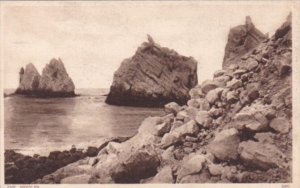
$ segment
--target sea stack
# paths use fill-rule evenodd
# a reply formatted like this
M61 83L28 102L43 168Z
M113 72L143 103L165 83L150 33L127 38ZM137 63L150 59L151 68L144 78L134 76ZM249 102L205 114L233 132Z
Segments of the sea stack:
M227 68L230 64L234 64L240 58L247 53L249 53L251 49L254 49L259 43L268 38L268 35L263 33L256 28L251 19L248 15L247 17L244 25L241 25L231 28L228 35L228 40L225 49L225 54L223 60L223 68Z
M185 104L189 98L188 91L196 85L197 85L197 61L192 57L187 57L180 55L173 50L161 46L155 42L149 34L148 36L148 42L144 42L137 50L135 54L130 58L124 60L118 70L114 74L113 82L106 100L106 103L115 105L134 106L157 107L162 106L169 102L174 101L180 104Z
M32 63L28 64L25 69L21 68L20 73L20 77L19 86L15 93L17 94L37 96L38 97L70 97L75 96L75 91L74 93L75 88L74 84L72 80L69 76L64 66L63 62L59 58L58 60L53 58L47 66L43 70L41 77Z

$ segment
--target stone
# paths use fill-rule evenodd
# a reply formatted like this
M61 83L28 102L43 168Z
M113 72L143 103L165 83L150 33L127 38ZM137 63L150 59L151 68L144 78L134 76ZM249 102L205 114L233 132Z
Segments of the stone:
M212 163L208 165L208 169L211 175L216 176L221 175L224 169L220 164L214 164Z
M207 93L205 98L210 104L214 104L216 101L220 99L220 95L221 95L224 89L222 88L218 88L211 90Z
M177 128L181 126L182 124L183 126L183 122L181 121L175 120L172 125L171 127L171 131L172 131Z
M206 159L203 155L197 154L192 154L192 155L187 157L189 158L185 160L182 164L180 168L177 173L177 181L179 181L184 177L188 175L194 174L200 172L203 166L206 161Z
M246 62L245 68L249 71L251 71L258 67L258 62L256 60L252 59L248 59Z
M34 92L38 89L39 83L41 77L34 65L31 63L27 64L24 70L23 66L20 70L19 74L20 78L19 81L19 85L15 93L18 94L34 94Z
M132 57L124 60L119 68L114 74L113 82L110 88L110 91L105 102L109 104L117 105L134 106L159 107L173 101L181 105L186 104L190 97L188 91L197 85L197 61L192 57L188 57L180 55L173 50L161 46L155 42L148 42L143 43Z
M203 93L206 94L211 90L212 90L218 87L218 85L215 81L211 80L206 80L202 82L201 87Z
M233 78L231 81L227 82L226 87L227 87L231 89L236 89L242 86L242 84L241 80L240 80Z
M242 57L246 54L251 50L258 46L261 42L267 38L267 36L265 35L256 28L252 22L250 17L248 15L246 18L246 23L243 25L241 25L231 28L228 35L228 40L225 49L225 54L223 60L223 68L226 68L233 64L236 64L238 59Z
M213 79L219 87L225 87L227 82L231 80L231 77L227 75L222 75L224 76L217 77Z
M38 95L45 96L45 97L52 96L60 96L64 97L71 96L75 96L74 92L75 88L74 84L72 80L69 76L67 72L61 59L59 58L58 60L54 58L52 59L51 59L50 63L46 65L42 72L42 75L39 83L38 90Z
M237 102L238 99L234 91L230 91L226 93L226 100L228 104L235 104L233 103Z
M210 105L208 101L205 99L200 99L198 100L199 106L199 110L202 111L208 111L210 109Z
M196 99L203 98L205 95L202 91L200 86L198 85L194 88L192 88L189 92L189 96L190 94L191 99Z
M200 106L199 102L197 101L200 99L190 99L187 103L188 106L190 107L199 108Z
M247 71L246 69L239 69L235 71L234 70L233 75L237 76L236 75L240 76L248 72Z
M241 142L238 149L238 151L241 159L244 164L249 166L252 168L256 168L266 170L277 167L282 167L285 156L277 147L269 143L266 143L256 142L249 140L251 141Z
M169 102L171 103L166 104L164 107L165 112L168 113L173 113L175 115L179 112L181 108L178 104L174 102Z
M240 141L240 139L238 135L238 131L234 128L230 128L222 131L216 134L216 136L213 141L209 144L209 152L211 152L214 156L220 160L224 161L233 160L237 158L238 154L238 148Z
M277 117L279 118L274 118L270 123L270 127L276 131L277 132L284 134L289 133L290 128L291 130L291 125L288 119L284 117Z
M166 166L162 168L154 177L150 183L174 183L174 181L171 167L170 166Z
M273 144L274 142L275 134L274 134L270 132L263 132L261 133L256 133L254 136L254 138L258 141L262 143L266 143L265 142Z
M213 77L215 77L213 78L219 77L224 75L226 71L224 70L219 70L215 72Z
M210 127L212 123L212 119L209 114L209 112L205 111L198 111L197 115L196 116L195 120L197 123L199 125L206 128Z
M63 179L62 179L60 183L63 184L88 184L89 182L89 178L90 180L91 175L87 175L83 174L84 175L79 175L67 177Z
M197 135L199 131L199 127L196 124L194 120L190 120L190 121L184 124L168 133L164 135L161 141L161 146L162 148L166 148L172 145L181 141L182 141L183 137L187 135Z

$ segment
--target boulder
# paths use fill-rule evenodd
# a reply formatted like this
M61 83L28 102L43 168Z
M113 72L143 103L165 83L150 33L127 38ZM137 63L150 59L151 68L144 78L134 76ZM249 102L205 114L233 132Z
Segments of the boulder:
M164 135L161 141L161 146L162 148L166 148L177 143L182 141L183 137L187 135L197 135L198 131L199 133L199 128L194 120L190 120L190 121L184 124L179 127Z
M186 177L185 176L193 174L198 173L201 171L203 166L206 161L206 159L203 155L199 154L191 154L191 155L186 158L188 159L185 159L180 167L180 168L177 173L177 182L180 182L182 178Z
M79 175L67 177L63 179L62 179L60 183L63 184L88 184L89 182L89 178L90 180L91 175L81 174L83 175Z
M197 63L194 58L182 56L173 50L160 46L151 39L147 42L145 42L140 46L132 57L124 60L119 68L114 75L113 82L110 88L110 91L106 99L106 103L115 105L138 106L150 106L154 107L159 106L163 106L169 102L173 101L181 105L185 104L190 97L189 94L189 90L197 85Z
M164 119L161 117L147 117L142 123L138 130L139 133L142 134L151 134L157 136L162 136L166 133L170 131L171 127L171 123L169 122L164 122Z
M227 87L231 89L236 89L242 86L242 84L241 80L240 80L233 78L231 81L227 82L226 87Z
M203 81L201 85L201 89L204 94L207 94L209 91L214 89L218 87L218 83L217 85L216 81L212 80L206 80L204 81Z
M197 124L203 127L208 128L212 125L212 117L211 119L210 115L208 111L198 111L198 113L196 115L195 122L196 120Z
M274 129L276 131L280 133L284 134L288 133L291 128L291 125L288 119L284 117L277 117L279 118L274 118L270 123L270 127Z
M278 167L282 167L284 162L285 156L277 147L269 143L256 142L249 140L251 141L241 142L238 149L240 156L240 157L244 164L252 168L257 168L265 170L272 168Z
M225 70L219 70L215 72L213 77L216 78L224 75L226 72Z
M210 104L214 104L215 102L219 100L220 96L222 93L224 89L222 88L218 88L211 90L207 93L205 98Z
M154 177L150 182L151 183L174 183L174 181L171 167L170 166L166 166L162 168Z
M230 128L232 129L228 129L224 130L217 134L213 141L209 144L209 150L214 156L220 160L224 161L233 160L237 158L238 154L238 148L240 141L240 137L239 139L238 131L234 128Z
M169 102L171 103L166 104L164 107L165 112L168 113L173 113L175 115L180 111L181 107L181 105L180 107L177 103L173 102Z

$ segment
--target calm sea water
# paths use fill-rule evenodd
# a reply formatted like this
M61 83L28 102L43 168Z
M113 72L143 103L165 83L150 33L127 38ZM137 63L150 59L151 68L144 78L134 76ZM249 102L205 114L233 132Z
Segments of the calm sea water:
M51 151L55 150L70 149L72 145L79 146L95 145L95 140L99 140L105 138L113 136L131 136L135 134L140 124L146 117L165 114L161 108L144 108L116 106L108 105L104 102L106 97L102 95L109 93L107 89L81 89L75 92L81 96L73 98L59 98L47 99L33 98L21 96L13 96L4 98L4 109L5 125L4 127L5 149L13 149L25 154L32 154L37 153L43 155L47 154Z

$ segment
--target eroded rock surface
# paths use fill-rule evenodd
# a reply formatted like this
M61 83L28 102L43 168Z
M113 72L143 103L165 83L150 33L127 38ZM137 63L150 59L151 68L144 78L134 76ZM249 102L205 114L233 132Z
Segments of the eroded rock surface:
M182 56L173 50L161 46L154 42L152 38L149 36L149 41L142 44L137 50L134 56L124 60L119 68L115 73L109 94L106 100L108 104L118 105L141 106L162 106L169 102L174 101L182 105L190 98L188 92L192 88L197 84L197 63L194 58Z

